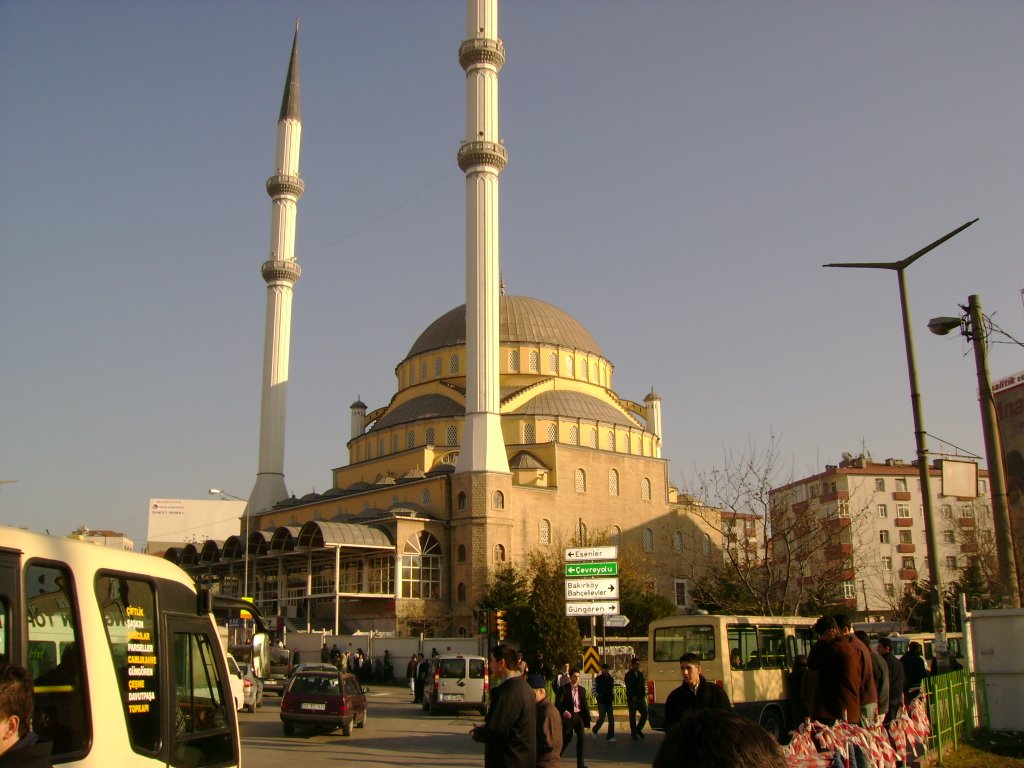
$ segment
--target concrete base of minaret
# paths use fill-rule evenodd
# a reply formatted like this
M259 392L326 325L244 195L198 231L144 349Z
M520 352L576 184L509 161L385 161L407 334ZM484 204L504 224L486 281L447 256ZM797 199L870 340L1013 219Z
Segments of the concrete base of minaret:
M288 493L286 488L283 473L258 473L255 485L249 497L247 513L254 514L268 510L281 500L288 498Z
M512 479L510 474L481 472L452 475L451 522L452 592L457 592L459 584L471 585L464 603L454 602L455 614L463 607L468 612L464 618L471 624L473 607L479 604L498 567L509 562L522 563L526 553L519 550L517 543L523 539L516 527L520 519L510 507Z
M464 425L464 433L460 443L460 451L456 465L456 474L467 472L485 472L510 473L501 422L501 416L497 413L478 412L467 414Z

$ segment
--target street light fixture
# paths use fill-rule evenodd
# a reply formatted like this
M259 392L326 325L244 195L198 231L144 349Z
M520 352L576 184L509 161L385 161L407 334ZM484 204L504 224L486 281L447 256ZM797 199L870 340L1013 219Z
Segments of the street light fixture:
M244 561L243 593L242 597L248 596L249 582L249 546L250 516L248 512L248 504L246 501L246 506L243 512L245 520L245 538ZM218 495L222 497L228 497L236 500L245 501L246 500L218 488L211 488L207 491L209 495Z
M978 382L982 427L987 457L1000 578L1007 592L1004 597L1004 605L1013 608L1021 608L1021 599L1010 522L1001 438L997 424L995 403L989 376L987 349L988 331L978 295L971 295L968 299L968 306L960 306L965 314L961 317L937 317L928 322L929 331L937 335L945 335L957 328L973 344Z
M904 271L916 260L978 221L976 217L904 259L894 262L829 263L822 266L840 268L883 269L897 271L914 424L918 467L922 494L925 523L929 578L931 585L930 597L934 630L936 635L935 652L938 667L944 670L948 668L948 652L946 644L946 625L942 597L942 585L937 553L939 549L937 532L932 501L925 430L919 392Z
M340 543L325 542L324 547L335 549L334 583L334 599L334 636L337 637L339 633L340 611L340 559L342 544Z

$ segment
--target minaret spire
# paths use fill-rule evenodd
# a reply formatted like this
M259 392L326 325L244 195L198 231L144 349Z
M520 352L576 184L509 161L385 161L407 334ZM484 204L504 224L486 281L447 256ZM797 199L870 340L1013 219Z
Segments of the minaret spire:
M500 138L498 123L498 73L505 60L504 46L498 35L498 0L467 0L468 38L460 44L459 59L467 77L467 135L458 152L458 163L466 176L467 221L466 266L466 367L466 416L455 473L472 472L510 473L501 426L499 395L499 175L507 161L507 154Z
M270 245L268 260L263 263L261 271L267 286L258 473L246 512L250 514L266 510L288 495L284 480L284 463L286 392L289 375L290 336L293 288L302 271L295 258L297 204L304 191L304 183L298 174L302 125L299 81L298 26L297 22L278 123L274 175L267 180L266 187L272 202Z

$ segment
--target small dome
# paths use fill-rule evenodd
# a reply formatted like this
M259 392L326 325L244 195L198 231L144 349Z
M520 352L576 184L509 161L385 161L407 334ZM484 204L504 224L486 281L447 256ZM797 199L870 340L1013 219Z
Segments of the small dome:
M599 346L590 333L574 318L560 309L543 301L523 296L504 296L500 297L499 316L499 343L525 342L549 344L592 353L603 356ZM435 349L466 344L466 306L462 304L438 318L420 335L408 353L407 358Z

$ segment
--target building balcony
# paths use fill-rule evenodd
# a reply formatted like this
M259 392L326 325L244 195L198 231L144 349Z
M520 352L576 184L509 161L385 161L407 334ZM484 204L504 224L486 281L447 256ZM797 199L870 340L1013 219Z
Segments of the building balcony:
M824 493L819 497L820 502L845 501L849 499L849 492L846 490L837 490L836 492Z
M911 493L907 491L895 491L891 494L894 501L909 501L911 498Z
M855 570L852 568L847 568L842 571L839 578L844 581L852 581L855 577Z
M844 598L842 602L844 606L849 609L857 609L857 600L856 596L851 598Z
M917 570L904 569L900 569L898 572L899 578L906 581L916 581L918 578L918 574Z
M848 527L853 523L850 517L832 517L825 520L826 527L830 530L840 530Z
M901 554L910 554L915 553L916 549L916 545L912 543L898 543L896 547L897 552Z
M853 545L846 543L827 545L824 549L824 557L828 560L834 560L843 557L849 557L852 553Z
M806 511L809 507L810 502L806 500L804 501L796 502L792 504L792 511L795 513L800 513Z
M896 527L912 527L913 523L913 518L896 518L894 522Z
M972 517L962 517L958 518L957 522L960 527L971 528L976 527L976 519Z
M960 551L963 553L973 554L978 552L978 547L977 543L961 543Z

